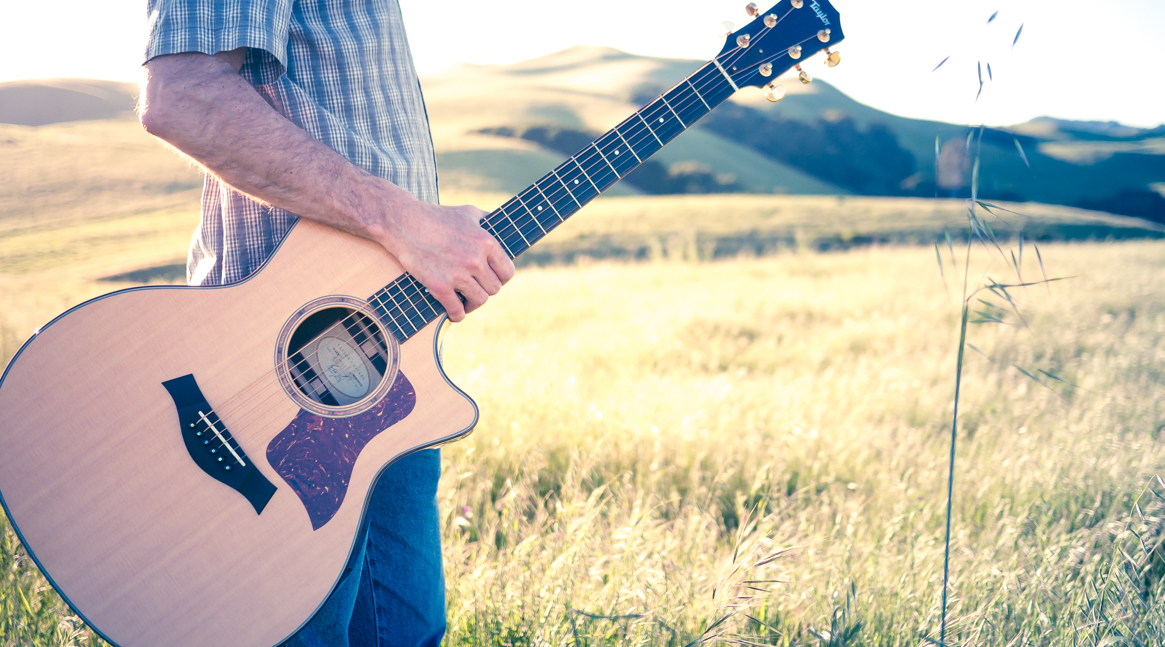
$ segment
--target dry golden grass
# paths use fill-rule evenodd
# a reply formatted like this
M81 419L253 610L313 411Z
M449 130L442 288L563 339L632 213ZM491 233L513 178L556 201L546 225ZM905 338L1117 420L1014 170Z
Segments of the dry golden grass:
M526 268L488 307L451 331L444 356L452 377L478 400L483 416L475 435L446 449L441 491L449 591L449 645L687 644L698 638L766 644L917 645L937 632L947 448L953 389L960 286L945 287L930 247L888 246L822 254L810 250L862 240L923 241L961 230L961 204L935 201L738 196L601 199L535 249L542 260L620 256L654 261ZM955 506L951 644L1157 644L1164 640L1161 483L1149 478L1163 469L1165 413L1165 243L1041 245L1047 272L1076 279L1015 292L1031 327L987 325L972 328L965 380ZM197 189L139 183L144 176L198 184L183 162L118 121L109 132L110 158L66 125L1 132L0 171L23 184L0 189L0 364L39 326L79 301L128 284L97 280L134 269L181 262L197 215ZM0 535L0 645L78 645L96 640L64 608L5 527ZM1025 205L1025 231L1160 233L1158 229L1089 212ZM1007 277L1006 263L978 248L972 280ZM448 194L445 202L500 203L506 195ZM735 240L745 256L712 262L726 246ZM1029 250L1023 268L1029 280L1041 272ZM88 166L69 160L68 151L92 156ZM38 158L40 146L57 147L53 157ZM752 565L790 548L764 567Z
M916 645L937 635L947 451L958 327L958 296L944 290L931 249L887 248L836 254L800 254L720 263L617 265L527 270L483 311L452 330L445 352L450 375L479 401L484 417L472 438L446 448L443 483L452 644L686 644L731 610L732 596L767 627L739 615L716 628L764 644ZM1129 636L1129 644L1157 644L1165 635L1159 551L1148 558L1130 528L1152 549L1163 539L1159 500L1144 491L1164 465L1160 438L1165 416L1165 244L1055 245L1041 250L1048 267L1075 280L1018 292L1031 327L974 326L969 341L991 358L974 355L966 367L954 524L952 645L1095 644L1106 636ZM732 568L736 544L757 555L794 547L790 555L749 573L749 579L783 583L728 587L714 601L713 588ZM972 278L1006 271L998 260L973 270ZM1039 373L1039 368L1078 385L1069 387ZM1043 377L1039 385L1013 365ZM1040 273L1031 256L1026 271Z

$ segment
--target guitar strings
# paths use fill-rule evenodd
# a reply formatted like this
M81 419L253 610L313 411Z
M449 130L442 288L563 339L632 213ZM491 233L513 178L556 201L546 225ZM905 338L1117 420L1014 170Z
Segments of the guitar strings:
M261 412L264 416L278 406L268 407L260 412L259 407L284 391L279 381L272 381L265 378L279 370L287 368L291 361L289 358L266 373L225 401L217 408L225 412L234 409L236 405L252 404L253 406L240 412L238 417L233 424L237 426L244 426L249 423L242 422L247 418L253 418ZM665 102L665 105L673 112L675 117L679 118L679 113L684 112L698 105L703 99L699 92L700 89L706 90L722 76L710 73L705 79L692 83L692 78L704 71L709 71L707 63L674 86L678 87L686 81L695 92L696 97L682 97L675 107ZM516 231L505 238L499 237L496 230L492 233L509 250L510 244L516 244L516 236L522 236L522 228L528 228L532 221L541 230L546 231L538 221L531 210L527 209L525 214L518 214L516 218L507 214L499 208L494 213L500 213L510 220ZM418 332L433 321L424 321L424 315L413 301L412 296L406 292L402 292L402 296L406 298L409 306L422 316L422 325L418 329L408 317L406 308L395 299L391 299L393 305L399 309L399 315L403 315L409 323ZM562 189L554 189L547 193L539 191L547 202L552 204L571 193L565 184ZM637 139L635 134L630 136L633 141L623 139L634 152L634 145L650 141L655 135L648 125L645 133L641 132ZM637 117L646 124L646 119L643 118L643 110L655 103L654 101L636 111L609 132L614 132L622 138L623 134L618 131L619 127L626 124ZM722 56L728 59L721 64L732 65L743 53L745 49L738 47L714 59L718 61ZM273 385L279 387L271 390L265 397L261 392L240 402L239 397L252 391L257 387L269 387ZM361 313L357 310L320 334L327 334L348 323ZM254 433L232 439L238 444L240 440L252 440L263 433L271 424L260 426ZM763 59L761 63L774 61L788 54L788 50L784 49ZM299 367L306 363L318 353L318 344L317 349L296 362L294 366ZM758 74L756 68L740 76L742 82ZM378 305L389 311L383 298L375 295L370 301L378 301ZM586 176L586 170L576 157L571 158L582 172ZM404 328L397 321L397 316L390 316L391 319L404 334ZM775 24L773 28L766 27L756 36L761 37L766 31L776 28ZM593 158L590 164L592 168L596 167L603 168ZM488 214L482 222L492 227L493 223L488 222ZM413 283L419 286L414 277L406 274ZM591 146L602 155L597 146L592 141ZM815 36L804 39L801 43L811 41ZM383 330L383 326L379 326L384 334L391 334L390 331ZM791 10L779 19L777 24L787 16ZM422 301L426 305L432 309L432 304ZM521 203L520 193L518 198ZM217 413L212 409L211 413Z

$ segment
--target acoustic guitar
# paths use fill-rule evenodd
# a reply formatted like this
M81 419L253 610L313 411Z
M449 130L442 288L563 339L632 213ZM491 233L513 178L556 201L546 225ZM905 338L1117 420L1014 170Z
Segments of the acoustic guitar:
M440 365L438 334L446 319L439 303L376 244L300 219L262 269L238 284L204 288L157 286L121 290L80 304L43 327L21 348L0 379L0 497L13 526L34 560L67 603L108 642L127 647L191 646L242 647L272 646L287 638L312 617L336 584L351 552L371 488L384 468L402 455L466 436L479 417L474 402L447 379ZM830 66L840 59L826 48L843 39L838 13L827 0L782 0L766 12L750 3L751 22L728 36L719 55L582 149L486 217L482 224L513 258L519 255L742 87L763 85L774 102L785 94L774 79L795 66L803 83L810 80L798 63L824 49Z

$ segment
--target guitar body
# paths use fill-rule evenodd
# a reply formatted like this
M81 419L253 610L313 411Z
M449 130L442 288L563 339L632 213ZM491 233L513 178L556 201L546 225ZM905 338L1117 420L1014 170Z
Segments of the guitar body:
M375 244L307 221L299 221L264 268L242 283L216 288L152 287L119 291L78 306L39 331L11 362L0 384L0 493L7 513L33 557L71 606L109 641L122 646L208 645L225 646L275 645L290 635L314 613L340 578L362 518L367 497L379 473L396 457L467 434L476 422L476 405L446 379L435 351L441 317L401 344L392 387L373 410L347 419L312 415L290 397L275 371L277 346L290 318L305 305L327 295L369 296L403 270ZM214 427L229 430L243 459L275 488L261 508L199 467L185 445L176 400L162 383L191 374L217 416Z

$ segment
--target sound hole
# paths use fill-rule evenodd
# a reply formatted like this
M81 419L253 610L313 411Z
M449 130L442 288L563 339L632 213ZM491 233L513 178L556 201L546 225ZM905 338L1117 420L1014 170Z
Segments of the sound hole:
M316 312L304 319L292 333L287 349L288 373L299 391L314 402L330 407L340 407L358 402L376 390L382 381L391 361L391 353L385 339L384 333L374 320L359 311L344 307L332 307Z

